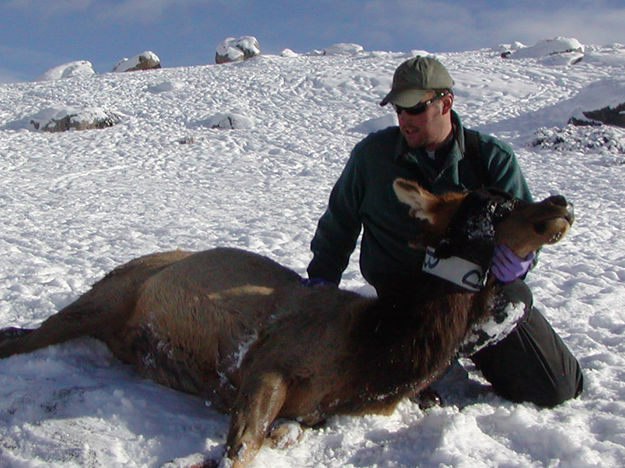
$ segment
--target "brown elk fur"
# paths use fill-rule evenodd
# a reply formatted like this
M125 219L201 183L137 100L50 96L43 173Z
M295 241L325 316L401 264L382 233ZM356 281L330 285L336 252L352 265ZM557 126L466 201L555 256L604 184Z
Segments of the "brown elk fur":
M471 326L487 313L492 283L476 294L425 273L418 286L402 302L370 299L331 286L305 287L296 273L264 257L237 249L220 248L196 253L176 251L143 256L115 269L77 300L43 322L39 328L32 330L10 328L0 331L0 357L23 353L88 334L104 341L120 360L134 364L138 371L160 383L185 392L201 395L232 416L225 454L233 467L243 467L255 456L275 418L290 418L311 426L334 414L390 413L401 398L423 389L444 369ZM559 239L573 220L564 202L553 203L553 197L537 204L521 204L496 227L496 237L520 254ZM393 185L400 200L410 205L411 215L431 223L424 239L431 243L439 239L465 195L455 194L436 197L410 181L399 180Z

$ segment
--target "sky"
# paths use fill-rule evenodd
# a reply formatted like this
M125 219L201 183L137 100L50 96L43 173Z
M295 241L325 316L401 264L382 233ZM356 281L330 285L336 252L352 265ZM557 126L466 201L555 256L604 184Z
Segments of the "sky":
M241 0L0 0L0 82L27 81L55 66L75 60L89 60L97 73L108 72L121 58L133 56L145 50L151 50L159 56L163 67L212 64L218 44L228 37L255 36L260 43L261 53L276 54L287 48L303 53L341 42L358 43L367 50L406 51L417 49L438 52L466 51L519 41L527 45L558 36L574 37L584 44L606 45L625 42L625 2L621 0L492 1L374 0L245 1Z

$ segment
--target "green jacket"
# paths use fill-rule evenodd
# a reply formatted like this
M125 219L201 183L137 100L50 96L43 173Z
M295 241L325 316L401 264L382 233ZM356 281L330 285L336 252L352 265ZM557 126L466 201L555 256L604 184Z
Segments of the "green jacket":
M311 244L313 258L308 267L309 278L321 278L338 284L363 226L364 230L361 243L360 268L365 279L375 287L389 277L411 275L421 268L424 252L410 247L409 243L417 238L419 223L408 215L408 207L396 199L391 183L398 177L414 180L432 192L460 191L486 186L505 190L515 197L531 201L532 197L512 149L504 143L491 136L479 134L480 161L472 161L464 156L464 133L459 117L452 110L452 119L455 128L453 140L432 159L423 151L408 148L398 127L391 127L371 134L355 146L343 171L331 192L327 209L320 219ZM485 170L477 172L475 162L483 162ZM489 181L479 180L487 170Z

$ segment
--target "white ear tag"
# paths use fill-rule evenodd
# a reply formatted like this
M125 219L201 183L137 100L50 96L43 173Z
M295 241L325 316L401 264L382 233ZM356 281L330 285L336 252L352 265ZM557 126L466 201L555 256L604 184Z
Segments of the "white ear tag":
M435 256L435 249L431 247L427 247L422 268L423 271L451 282L471 291L479 291L485 285L486 279L486 272L478 265L462 258L453 256L448 258L442 259Z

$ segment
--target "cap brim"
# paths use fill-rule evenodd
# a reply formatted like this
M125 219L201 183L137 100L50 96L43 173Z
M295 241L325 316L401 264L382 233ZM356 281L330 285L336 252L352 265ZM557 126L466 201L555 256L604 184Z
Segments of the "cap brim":
M389 102L397 105L403 107L412 107L416 105L421 101L428 91L429 90L415 89L410 89L408 90L396 91L392 91L388 93L385 97L380 103L381 107L389 103Z

